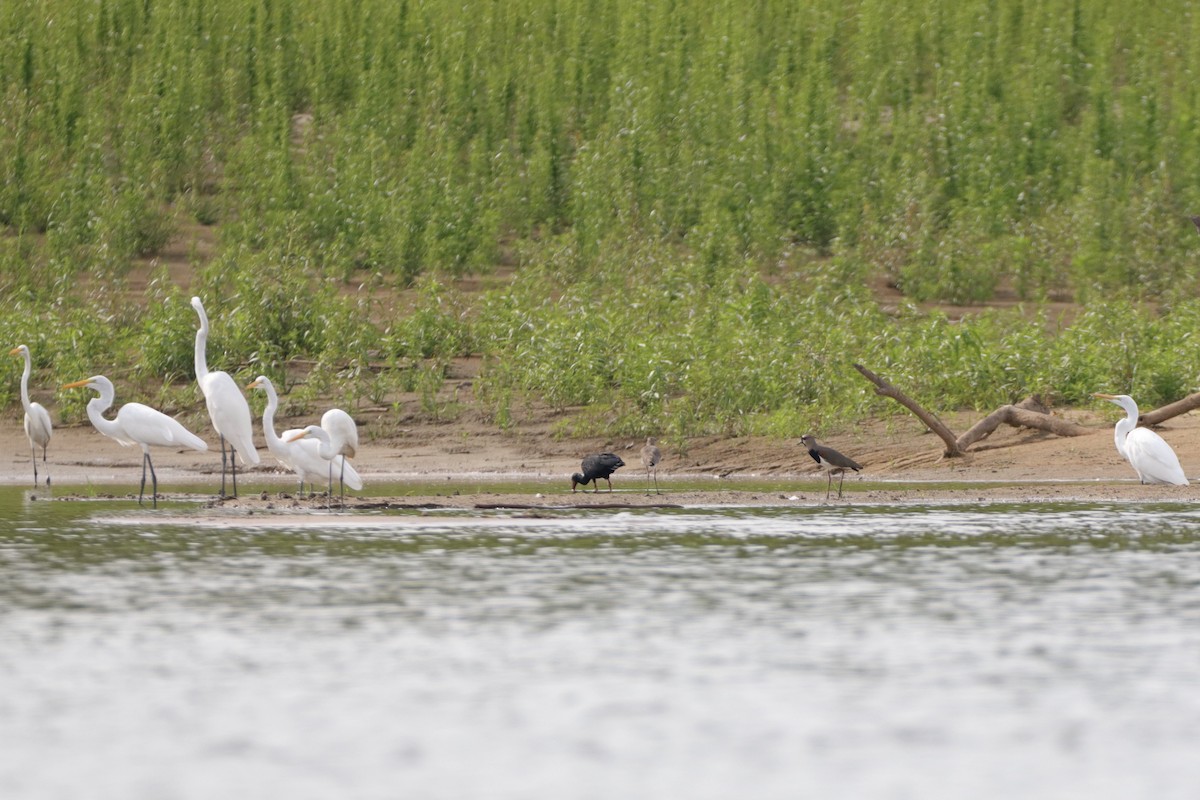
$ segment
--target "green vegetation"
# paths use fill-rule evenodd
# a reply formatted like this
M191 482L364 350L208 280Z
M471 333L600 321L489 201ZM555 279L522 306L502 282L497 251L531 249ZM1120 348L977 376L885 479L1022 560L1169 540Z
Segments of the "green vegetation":
M298 358L308 366L293 403L330 395L351 404L420 391L426 411L451 358L477 352L486 362L476 390L498 425L517 424L527 397L562 407L588 406L573 430L794 433L803 426L845 423L885 409L849 364L867 362L935 407L990 407L1038 390L1078 404L1094 390L1128 391L1150 406L1192 390L1200 368L1197 333L1200 239L1187 217L1200 208L1200 13L1189 3L805 0L635 2L631 0L162 0L9 0L0 14L0 341L31 345L44 385L103 371L173 402L189 402L169 389L190 377L194 314L164 268L144 293L128 291L129 276L200 225L214 229L215 254L192 253L192 291L206 297L214 320L210 360L249 379L262 371L280 380ZM515 265L513 281L479 295L455 292L454 279L491 272L498 264ZM984 304L1002 295L1021 307L972 313L958 321L910 303ZM888 284L905 298L886 313L871 288ZM1082 304L1070 319L1052 315L1049 299ZM82 398L60 397L60 413L78 415ZM0 402L15 403L14 380L0 382Z

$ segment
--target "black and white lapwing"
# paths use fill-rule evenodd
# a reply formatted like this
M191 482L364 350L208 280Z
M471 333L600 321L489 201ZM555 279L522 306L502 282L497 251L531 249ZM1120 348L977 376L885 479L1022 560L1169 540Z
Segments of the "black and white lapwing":
M860 471L863 467L853 460L832 448L819 444L813 435L807 434L801 437L801 441L805 446L809 455L814 459L820 468L827 472L827 492L826 499L828 499L831 491L832 474L839 473L839 500L842 495L842 485L846 470Z

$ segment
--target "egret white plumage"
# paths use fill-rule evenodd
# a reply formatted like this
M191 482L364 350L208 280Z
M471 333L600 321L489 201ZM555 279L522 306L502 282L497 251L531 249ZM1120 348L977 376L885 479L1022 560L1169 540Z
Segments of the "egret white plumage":
M814 436L810 434L806 434L801 437L801 441L807 449L808 454L814 459L820 468L827 472L827 491L826 500L828 500L831 490L831 483L833 474L839 474L839 491L838 498L842 498L842 485L846 470L858 471L862 469L861 465L834 449L818 443Z
M31 355L27 346L22 344L12 349L10 355L24 357L24 367L20 383L22 404L24 408L23 428L30 443L34 475L34 486L38 485L38 469L36 457L36 450L39 446L42 450L44 469L46 460L48 445L52 436L52 422L48 411L39 403L30 400L28 384L31 373ZM47 473L46 484L50 485L50 478Z
M1147 428L1137 426L1139 415L1137 404L1130 396L1095 393L1093 397L1111 402L1125 409L1127 416L1116 423L1114 430L1114 440L1118 453L1128 461L1138 475L1142 484L1188 485L1188 480L1173 449L1155 432Z
M296 452L300 448L286 440L299 433L299 429L286 430L281 438L275 431L274 417L279 405L278 395L272 382L265 376L259 376L249 385L246 389L261 389L266 393L268 401L263 413L263 430L268 451L286 468L301 475L300 493L303 493L303 475L294 464Z
M344 469L348 459L355 456L359 443L357 427L352 417L343 410L335 408L326 411L321 420L320 426L329 436L333 453L343 456L339 475L340 493L344 497L345 482L344 477Z
M221 495L225 497L226 443L229 443L229 467L232 475L233 497L237 496L235 449L245 465L258 465L260 459L253 441L251 415L248 403L231 376L223 371L208 371L206 359L206 344L209 331L209 322L200 297L193 297L190 303L199 315L200 325L195 338L195 354L194 358L197 381L204 396L211 421L220 438L222 463L221 484Z
M85 387L98 392L98 396L87 402L87 414L94 427L101 433L115 440L123 446L139 445L143 453L141 483L138 502L142 505L148 465L151 474L153 508L157 506L157 480L150 453L150 446L183 446L199 451L207 451L207 444L176 420L160 411L136 402L126 404L119 409L114 420L107 420L102 414L114 403L115 393L113 385L105 376L97 375L87 379L64 385L62 390Z
M662 459L662 453L652 437L647 437L646 442L640 452L641 461L647 473L647 492L648 494L651 473L653 473L654 488L656 495L660 493L657 484L657 467Z
M287 441L301 447L305 453L304 474L309 475L324 472L328 478L329 498L332 499L332 470L335 465L342 471L346 485L355 490L360 490L364 487L361 478L353 466L347 463L344 456L335 452L328 432L318 425L309 425L290 436ZM301 466L298 458L296 466L298 473Z

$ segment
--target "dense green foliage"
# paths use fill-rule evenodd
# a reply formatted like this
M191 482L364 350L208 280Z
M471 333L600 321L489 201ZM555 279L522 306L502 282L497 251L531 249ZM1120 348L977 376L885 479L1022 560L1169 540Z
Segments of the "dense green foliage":
M666 431L682 436L706 432L789 434L815 424L838 424L896 408L878 399L852 366L855 361L873 367L930 407L991 409L1035 391L1062 403L1087 404L1092 393L1109 386L1132 392L1146 404L1158 404L1194 391L1200 352L1200 301L1190 299L1166 312L1117 299L1082 311L1069 325L1047 315L989 311L954 320L941 313L920 313L913 305L885 314L846 263L838 259L819 272L768 280L750 266L718 273L710 283L696 283L697 264L673 258L669 250L611 253L605 263L634 265L629 277L613 277L601 271L564 289L556 263L525 269L510 290L494 296L482 312L476 333L503 354L487 384L517 388L565 407L602 401L594 429L635 433Z
M1088 0L637 1L633 0L9 0L0 6L0 337L29 343L53 381L79 378L103 366L168 385L189 375L193 317L182 293L161 274L144 302L121 291L132 263L158 253L183 225L216 225L219 252L196 262L192 289L207 298L215 321L210 358L231 369L281 378L291 358L315 363L301 398L335 390L350 402L433 385L449 357L480 351L489 365L478 387L499 424L517 422L523 396L596 409L589 421L606 429L791 433L816 421L846 421L879 409L848 365L862 360L911 385L932 406L988 406L1037 390L1080 403L1095 389L1131 391L1150 404L1192 389L1200 357L1194 342L1200 239L1186 217L1200 207L1200 15L1192 3L1131 4ZM993 311L958 322L906 308L885 315L866 287L889 282L914 301L985 302L1003 289L1035 308L1050 296L1086 304L1074 321ZM489 270L515 253L514 283L470 303L447 288L451 278ZM371 287L419 286L412 315L372 314ZM353 300L337 283L353 278L368 287Z

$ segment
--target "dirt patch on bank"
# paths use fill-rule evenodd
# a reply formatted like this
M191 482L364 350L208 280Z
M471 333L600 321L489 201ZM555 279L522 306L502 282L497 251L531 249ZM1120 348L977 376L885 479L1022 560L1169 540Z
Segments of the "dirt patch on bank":
M432 421L419 414L416 398L391 408L356 410L363 442L354 463L368 486L365 496L348 499L348 509L382 508L381 504L456 508L654 505L785 504L824 502L824 480L796 439L701 437L681 443L660 441L665 457L658 476L665 494L647 494L638 456L642 440L621 437L573 439L558 434L565 414L529 410L513 429L501 430L471 409L450 421ZM1173 500L1200 497L1196 487L1139 486L1130 467L1116 454L1112 438L1113 415L1091 410L1063 411L1078 423L1094 428L1095 433L1069 439L1005 426L963 458L943 459L941 442L908 416L862 424L853 431L817 436L864 465L863 474L846 478L846 497L851 502L1114 499ZM136 491L141 472L139 449L120 447L86 424L55 428L47 466L56 487L93 486L118 494ZM193 427L211 445L208 453L156 449L153 454L161 492L217 492L220 464L215 434L203 423ZM262 464L243 474L244 485L259 489L226 508L322 508L327 501L296 499L294 477L276 464L259 439ZM33 484L29 450L18 416L10 414L0 426L0 482L12 485ZM569 492L569 477L585 454L603 451L617 452L628 464L614 475L615 493ZM1190 414L1172 420L1159 431L1175 449L1189 477L1200 478L1200 420ZM520 480L530 491L514 495L490 491L488 483ZM962 430L981 415L966 412L945 417L953 429ZM369 487L407 483L412 490L382 498ZM318 420L314 418L279 419L278 428L298 427ZM770 491L745 486L769 484ZM464 493L463 482L476 487Z

